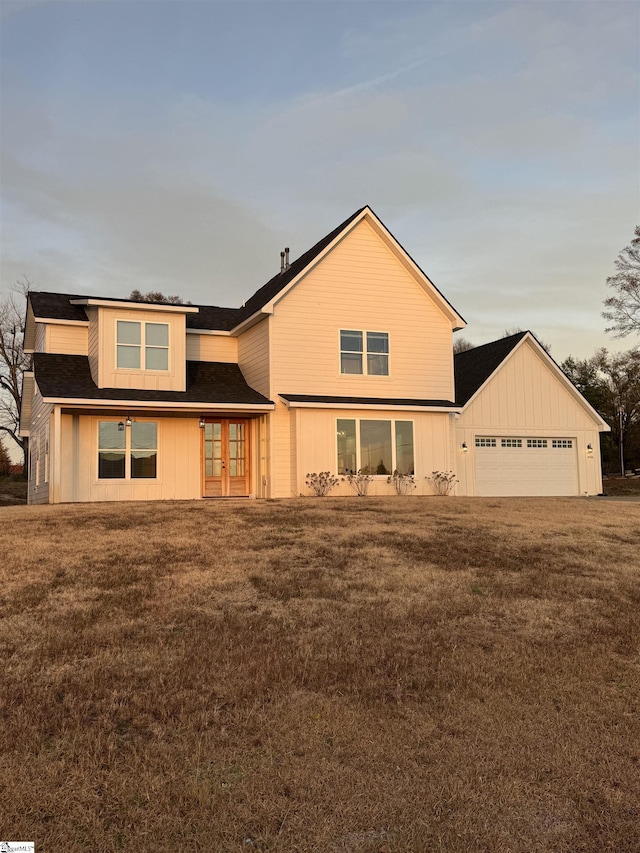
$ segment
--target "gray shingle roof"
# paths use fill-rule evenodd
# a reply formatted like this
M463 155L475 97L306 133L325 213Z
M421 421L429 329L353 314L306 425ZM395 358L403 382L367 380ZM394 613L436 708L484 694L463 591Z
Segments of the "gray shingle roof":
M34 354L34 367L35 379L44 398L57 398L101 400L136 400L163 404L178 403L191 403L248 404L267 405L271 402L248 385L238 365L233 363L213 362L187 362L187 388L186 392L109 388L98 388L91 375L88 357L84 356L38 353Z
M346 407L350 405L392 406L433 407L455 407L456 403L446 400L431 400L408 398L388 398L317 395L282 394L278 395L290 402L328 404L337 404Z
M454 361L456 397L457 405L464 406L492 374L527 333L526 330L502 339L455 354Z

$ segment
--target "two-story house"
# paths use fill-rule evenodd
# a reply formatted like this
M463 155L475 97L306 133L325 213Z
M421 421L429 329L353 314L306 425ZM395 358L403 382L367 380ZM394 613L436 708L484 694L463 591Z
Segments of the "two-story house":
M28 298L24 348L33 354L33 370L25 375L20 432L30 438L30 503L114 500L193 499L207 497L288 497L309 493L304 481L309 472L363 470L373 476L371 494L390 494L387 476L395 470L416 476L415 494L432 494L429 476L434 471L454 471L459 479L457 494L595 494L601 491L599 433L608 427L529 333L521 333L453 357L452 334L466 323L370 209L363 207L292 263L283 252L280 271L238 309L203 306L156 304L90 296L32 292ZM352 493L343 482L333 494Z

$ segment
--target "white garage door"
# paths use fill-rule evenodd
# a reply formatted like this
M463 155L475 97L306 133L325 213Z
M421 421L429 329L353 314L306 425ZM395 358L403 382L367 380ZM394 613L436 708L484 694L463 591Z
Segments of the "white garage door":
M483 496L558 496L578 494L577 448L575 438L544 438L476 436L475 441L476 494Z

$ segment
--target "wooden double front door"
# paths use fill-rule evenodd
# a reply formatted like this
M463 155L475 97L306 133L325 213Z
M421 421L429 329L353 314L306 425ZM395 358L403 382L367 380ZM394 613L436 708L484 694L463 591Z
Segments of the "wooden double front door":
M250 488L249 420L245 419L213 419L205 421L202 440L203 444L202 456L203 464L203 497L235 497L248 496Z

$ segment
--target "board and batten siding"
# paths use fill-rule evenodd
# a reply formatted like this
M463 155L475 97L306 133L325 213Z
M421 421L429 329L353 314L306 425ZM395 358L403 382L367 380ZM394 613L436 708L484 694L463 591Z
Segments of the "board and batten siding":
M100 420L117 420L119 418L76 415L62 415L62 448L60 501L65 502L85 502L100 501L196 499L201 497L201 433L197 418L166 417L160 418L135 416L138 421L155 421L158 425L158 475L156 480L98 480L98 424Z
M45 403L36 385L32 401L29 442L28 500L28 504L41 504L49 502L49 489L51 465L50 448L48 444L50 440L50 421L53 408L51 404Z
M511 437L570 438L576 442L580 494L597 494L603 491L599 451L599 429L593 417L529 342L525 340L507 359L477 396L465 409L456 423L456 453L459 470L459 494L475 495L475 436ZM467 453L460 452L463 441L468 447ZM590 443L595 451L588 455L586 448Z
M180 313L131 309L105 308L99 307L98 312L99 347L98 352L98 388L132 388L144 390L161 390L182 391L186 390L186 326L185 315ZM163 371L136 369L118 369L116 363L116 324L118 320L154 323L166 323L169 327L169 370ZM94 354L91 327L89 337L89 350L90 362Z
M295 429L297 444L295 485L291 490L296 494L310 494L305 482L306 474L327 471L337 474L337 419L386 420L412 421L413 425L415 475L416 489L410 494L421 495L432 495L433 490L427 478L435 470L451 470L450 417L447 413L379 410L367 411L352 409L312 409L303 408L291 410L291 414L295 419ZM374 477L368 492L373 495L387 495L395 493L392 484L388 484L386 476ZM342 482L330 494L335 495L354 495L353 490L346 482Z
M186 337L186 360L191 361L238 363L238 339L229 336L188 333Z
M451 321L369 224L363 220L292 289L275 305L271 323L271 360L272 392L346 396L399 397L453 400L453 362ZM348 329L389 333L389 376L340 374L340 331Z
M53 353L76 355L88 355L88 326L75 326L63 324L47 324L47 331L46 352Z

